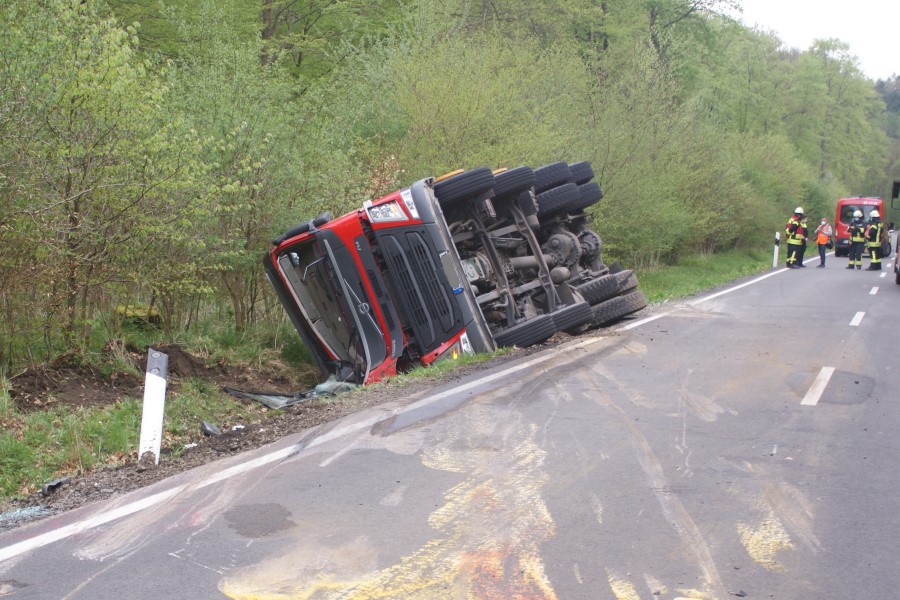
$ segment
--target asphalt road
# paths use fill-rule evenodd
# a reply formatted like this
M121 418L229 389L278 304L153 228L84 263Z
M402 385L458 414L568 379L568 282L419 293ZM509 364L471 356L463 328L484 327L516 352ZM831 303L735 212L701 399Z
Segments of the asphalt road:
M406 398L244 456L210 465L127 496L0 534L0 597L56 599L166 598L268 600L320 598L720 599L753 598L838 600L900 598L899 518L900 378L896 346L900 329L900 290L890 272L846 271L846 259L829 258L827 269L779 270L716 294L661 307L627 324L438 388L417 398Z

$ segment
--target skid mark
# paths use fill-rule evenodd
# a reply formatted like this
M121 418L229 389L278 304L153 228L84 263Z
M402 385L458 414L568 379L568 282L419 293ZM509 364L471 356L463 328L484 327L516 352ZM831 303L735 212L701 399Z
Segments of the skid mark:
M379 569L366 568L366 561L376 562L377 552L360 552L352 562L330 563L314 569L307 563L312 557L340 551L301 547L284 555L273 565L271 561L228 575L220 584L221 591L234 600L397 599L422 600L453 597L488 599L556 600L556 595L547 578L538 546L555 534L555 525L540 494L548 478L543 468L546 453L536 445L537 426L523 422L521 415L503 410L498 416L496 407L475 406L452 422L456 429L435 447L423 450L422 461L427 467L462 474L466 478L445 493L443 504L429 516L428 523L439 535L393 565Z
M803 544L809 551L818 552L821 548L821 544L813 530L813 514L812 505L800 489L786 482L767 475L765 466L746 464L748 470L755 475L764 497L760 502L765 502L777 516L787 531L791 534L791 538Z
M689 382L692 371L689 369L678 391L680 403L689 408L700 419L707 422L712 422L716 421L719 415L727 412L711 398L698 394L692 391Z
M704 581L711 590L720 590L719 596L726 597L727 593L709 547L689 513L677 495L665 492L674 488L666 479L662 466L647 440L643 435L632 418L606 393L606 388L621 390L628 390L626 386L618 385L615 379L610 379L610 383L603 385L591 371L581 376L596 393L593 397L604 406L620 416L626 430L631 433L631 438L637 449L637 459L648 479L648 483L656 498L666 518L681 538L685 546L693 556L698 568L702 571Z

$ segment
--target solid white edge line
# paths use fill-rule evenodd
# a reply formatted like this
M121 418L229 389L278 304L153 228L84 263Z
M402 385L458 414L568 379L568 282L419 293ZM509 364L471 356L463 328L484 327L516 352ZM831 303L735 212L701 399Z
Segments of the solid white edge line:
M363 431L378 422L407 412L498 379L506 375L524 370L556 357L562 352L576 350L603 341L604 337L594 337L573 344L560 347L556 352L550 352L493 374L415 402L385 414L379 414L360 422L332 430L315 438L298 451L297 446L291 446L234 466L208 477L195 485L190 485L190 490L201 489L218 482L241 474L342 436ZM0 563L21 554L53 543L154 506L173 497L189 486L183 484L74 523L47 532L0 549Z
M835 367L822 367L813 384L809 389L801 402L801 405L814 406L817 404L829 381L835 370Z
M697 305L702 303L751 285L788 270L787 268L782 268L780 269L766 274L744 283L693 301L688 304Z
M852 326L859 326L865 314L865 312L857 312L851 321L849 325Z
M671 315L673 311L669 311L641 319L636 321L615 330L618 332L626 331L637 327L653 321L663 317Z

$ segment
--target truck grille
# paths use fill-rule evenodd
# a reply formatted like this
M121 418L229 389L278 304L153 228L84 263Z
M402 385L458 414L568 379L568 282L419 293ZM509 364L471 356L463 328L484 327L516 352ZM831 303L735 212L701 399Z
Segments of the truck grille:
M439 275L438 269L426 242L418 232L407 232L404 236L386 235L381 238L383 253L389 265L389 272L414 332L423 350L430 349L443 339L442 335L453 328L455 320L448 292Z

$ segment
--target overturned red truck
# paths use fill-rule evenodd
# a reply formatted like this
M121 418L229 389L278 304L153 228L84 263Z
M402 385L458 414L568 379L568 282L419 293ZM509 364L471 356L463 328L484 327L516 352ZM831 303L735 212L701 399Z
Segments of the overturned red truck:
M611 323L646 306L633 271L609 267L601 260L602 241L584 210L603 198L590 164L558 162L536 169L524 167L498 171L479 168L421 180L336 219L326 213L299 225L273 240L273 248L264 258L266 275L324 375L341 382L363 384L377 381L419 364L427 365L442 357L495 350L499 346L526 346L546 340L558 332L579 333L591 327Z

